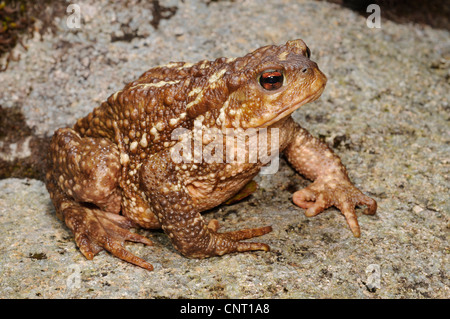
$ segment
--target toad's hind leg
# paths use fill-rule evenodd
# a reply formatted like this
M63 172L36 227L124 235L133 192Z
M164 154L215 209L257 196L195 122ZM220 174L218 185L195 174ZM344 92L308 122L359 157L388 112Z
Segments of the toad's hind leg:
M237 252L242 252L260 250L269 251L270 247L266 243L244 242L242 240L265 235L273 229L269 226L221 233L217 232L219 224L215 219L207 225L196 207L196 204L188 192L177 179L176 170L172 161L168 157L168 151L148 159L140 168L141 185L147 197L151 202L160 221L164 231L170 238L175 248L187 257L196 258L203 258Z
M153 269L152 265L144 260L133 255L124 248L124 241L132 241L152 245L151 240L129 231L134 225L129 219L118 214L121 208L121 193L118 187L120 171L119 154L116 146L111 142L105 139L95 138L81 138L73 129L60 129L55 133L50 146L48 169L46 176L46 185L52 199L57 214L73 232L78 247L85 257L91 260L101 249L106 249L114 255L124 260L149 270Z

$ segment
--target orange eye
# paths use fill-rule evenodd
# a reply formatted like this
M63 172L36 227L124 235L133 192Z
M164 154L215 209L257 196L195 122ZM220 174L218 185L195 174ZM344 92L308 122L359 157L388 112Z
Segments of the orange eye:
M284 78L282 72L277 70L269 70L262 73L259 79L259 82L262 87L267 90L275 90L279 88L283 85L283 80Z
M306 55L308 59L311 57L311 52L309 48L307 46L306 49L306 54L308 55Z

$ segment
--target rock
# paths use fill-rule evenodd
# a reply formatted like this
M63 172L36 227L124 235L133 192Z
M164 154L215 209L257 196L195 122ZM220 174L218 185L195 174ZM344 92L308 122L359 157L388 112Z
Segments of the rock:
M448 163L448 104L449 98L448 63L439 63L439 68L432 62L447 59L449 31L410 23L404 25L383 19L381 29L368 29L364 16L327 2L309 1L210 1L163 1L160 6L173 9L155 11L154 2L122 1L117 2L85 0L76 2L89 16L76 31L68 28L64 17L59 20L60 27L56 34L26 41L27 50L17 47L22 59L11 62L8 69L0 74L0 105L7 108L20 106L28 124L39 137L50 136L56 128L71 125L114 92L152 66L180 60L189 62L226 56L238 56L264 45L301 37L310 46L313 58L330 79L322 98L295 111L294 117L303 126L332 145L347 167L351 178L363 191L377 199L379 208L375 216L358 215L363 235L358 239L353 237L340 213L333 208L313 218L308 218L291 201L292 192L310 183L299 176L281 159L278 174L259 176L256 180L260 187L251 196L231 206L222 206L203 214L206 219L218 218L225 230L271 225L275 231L257 239L272 246L272 251L228 255L201 260L184 258L173 249L166 235L159 231L136 230L156 243L150 248L137 243L126 245L132 252L152 263L156 270L149 272L101 252L91 261L86 260L78 250L67 227L57 219L43 182L31 179L5 179L0 181L0 296L7 298L449 298L448 247L449 204Z

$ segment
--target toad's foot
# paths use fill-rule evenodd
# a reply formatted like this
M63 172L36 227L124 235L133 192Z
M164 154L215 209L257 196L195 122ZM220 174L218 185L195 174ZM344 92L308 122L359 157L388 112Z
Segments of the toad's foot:
M209 223L206 230L206 234L202 238L207 239L208 245L203 249L190 252L183 252L183 249L179 249L188 257L195 258L202 258L231 253L236 252L240 252L255 251L259 250L264 251L270 251L270 247L266 244L253 242L243 242L241 241L264 235L272 231L272 227L268 226L257 228L245 229L229 232L219 233L216 231L220 228L218 220L213 219Z
M74 205L64 210L64 218L67 225L74 233L76 243L80 250L87 259L93 259L94 256L103 249L105 249L117 257L148 270L153 270L153 266L144 260L132 254L124 248L124 242L129 241L152 245L150 240L140 235L128 231L133 225L131 221L125 217L120 215L101 211L95 208L86 207L79 205Z
M356 205L366 205L367 207L364 213L370 215L376 214L377 204L375 200L365 195L358 189L347 179L325 180L320 178L307 187L294 193L293 198L293 202L298 206L307 209L305 215L309 217L317 215L329 207L334 206L338 208L344 215L351 230L356 238L360 236L360 229L355 211Z
M272 231L272 227L270 226L221 233L217 232L219 225L218 221L214 219L210 221L208 225L203 223L203 219L197 218L197 221L201 223L200 227L194 227L200 230L198 233L191 234L191 237L181 231L175 231L174 227L170 227L169 234L176 249L180 251L185 256L191 258L205 258L215 256L219 256L230 253L238 252L259 251L270 251L270 248L267 244L254 242L243 242L242 240L248 239L264 235Z

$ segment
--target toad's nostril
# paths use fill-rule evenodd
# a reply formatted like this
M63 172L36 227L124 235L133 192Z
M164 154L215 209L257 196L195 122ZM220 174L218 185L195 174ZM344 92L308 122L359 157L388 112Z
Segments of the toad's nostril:
M309 68L305 67L303 68L302 68L301 72L303 73L307 73Z

